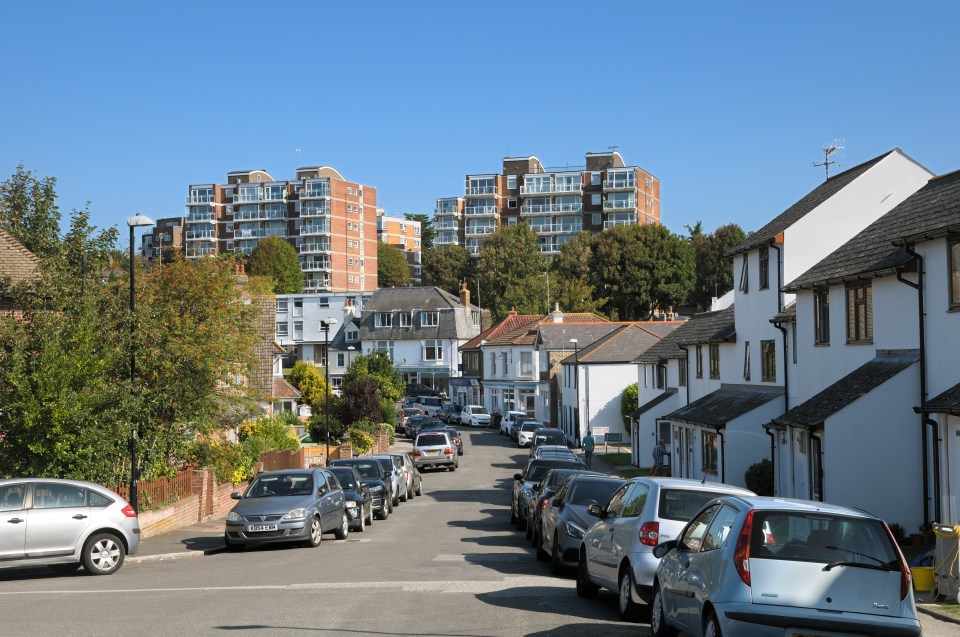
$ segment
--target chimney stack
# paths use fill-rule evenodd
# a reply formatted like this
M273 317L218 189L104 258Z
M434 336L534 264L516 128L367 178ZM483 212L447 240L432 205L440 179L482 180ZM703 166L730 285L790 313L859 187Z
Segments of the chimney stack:
M459 294L461 304L465 307L469 307L470 303L470 292L467 285L466 281L461 283Z

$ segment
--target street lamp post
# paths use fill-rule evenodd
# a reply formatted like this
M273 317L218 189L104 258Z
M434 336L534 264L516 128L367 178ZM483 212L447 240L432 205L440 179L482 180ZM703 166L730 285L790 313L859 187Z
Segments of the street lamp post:
M126 219L129 229L130 244L129 249L129 284L130 326L130 353L129 368L131 388L131 392L135 391L134 386L136 375L136 318L135 295L135 259L134 248L136 227L145 227L154 225L153 219L139 214ZM129 488L129 500L134 511L138 511L138 481L139 477L137 451L139 422L132 422L130 442L131 472Z
M580 424L579 420L580 412L579 387L579 382L578 377L579 373L578 364L578 346L577 348L578 339L572 338L568 340L574 346L575 352L575 366L574 387L576 391L575 398L575 413L576 417L574 421L575 429L575 438L577 446L579 448L580 440Z
M329 333L331 326L339 322L332 318L325 321L320 322L321 329L324 333L324 338L325 348L324 352L325 356L325 388L324 419L326 444L325 463L329 466L330 437L329 418L329 400L330 396L329 383L329 366L330 362L329 343Z

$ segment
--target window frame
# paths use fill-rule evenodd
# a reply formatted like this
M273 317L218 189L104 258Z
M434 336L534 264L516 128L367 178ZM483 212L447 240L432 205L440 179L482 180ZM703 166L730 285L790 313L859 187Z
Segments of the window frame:
M872 284L868 282L858 282L853 284L849 284L845 287L847 336L847 344L873 344L872 307ZM858 291L863 291L863 298L858 298Z
M695 376L698 380L703 378L703 358L702 345L697 344L695 350Z
M750 352L750 341L745 341L744 346L743 379L746 381L750 381L751 377Z
M715 380L721 379L720 378L719 344L714 343L709 345L710 365L710 379Z
M960 311L960 236L952 236L947 238L948 284L948 289L949 311Z
M687 374L688 376L687 363L686 357L678 361L679 364L678 369L678 386L683 387L687 386Z
M761 381L768 382L776 382L777 378L776 359L776 342L773 338L769 340L761 340Z
M393 312L376 312L375 315L375 327L380 328L389 328L393 326Z
M830 307L829 298L830 294L829 287L819 287L813 289L814 327L814 345L819 346L830 345Z
M444 360L443 351L443 341L440 339L426 339L421 342L422 352L422 359L425 361L438 361L442 362Z
M439 327L439 311L425 311L421 310L420 315L420 327Z
M744 253L742 261L738 290L744 294L749 293L749 269L748 265L749 263L748 259L749 253Z
M769 247L763 245L759 250L759 289L769 289Z
M702 471L714 475L718 475L718 471L719 461L718 457L719 443L719 434L715 431L702 430L700 438L701 446L701 467Z

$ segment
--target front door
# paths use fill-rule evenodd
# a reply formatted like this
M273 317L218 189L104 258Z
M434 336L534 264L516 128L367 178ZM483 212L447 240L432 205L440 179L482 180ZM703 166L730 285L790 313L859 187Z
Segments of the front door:
M695 462L695 432L693 428L688 427L681 425L675 425L673 437L673 450L672 457L675 462L671 475L674 477L695 478L697 473Z
M810 484L809 480L811 469L809 462L809 434L805 429L788 427L787 433L791 437L794 497L802 499L811 499Z
M0 487L0 560L22 558L25 550L25 535L27 524L26 512L23 507L26 494L27 483L15 483Z

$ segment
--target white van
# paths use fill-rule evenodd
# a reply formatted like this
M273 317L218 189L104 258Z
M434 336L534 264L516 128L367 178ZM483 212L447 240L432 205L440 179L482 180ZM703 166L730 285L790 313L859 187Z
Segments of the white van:
M428 396L419 396L414 398L411 406L415 409L422 409L424 413L432 417L436 417L440 411L443 403L442 399L438 397Z

